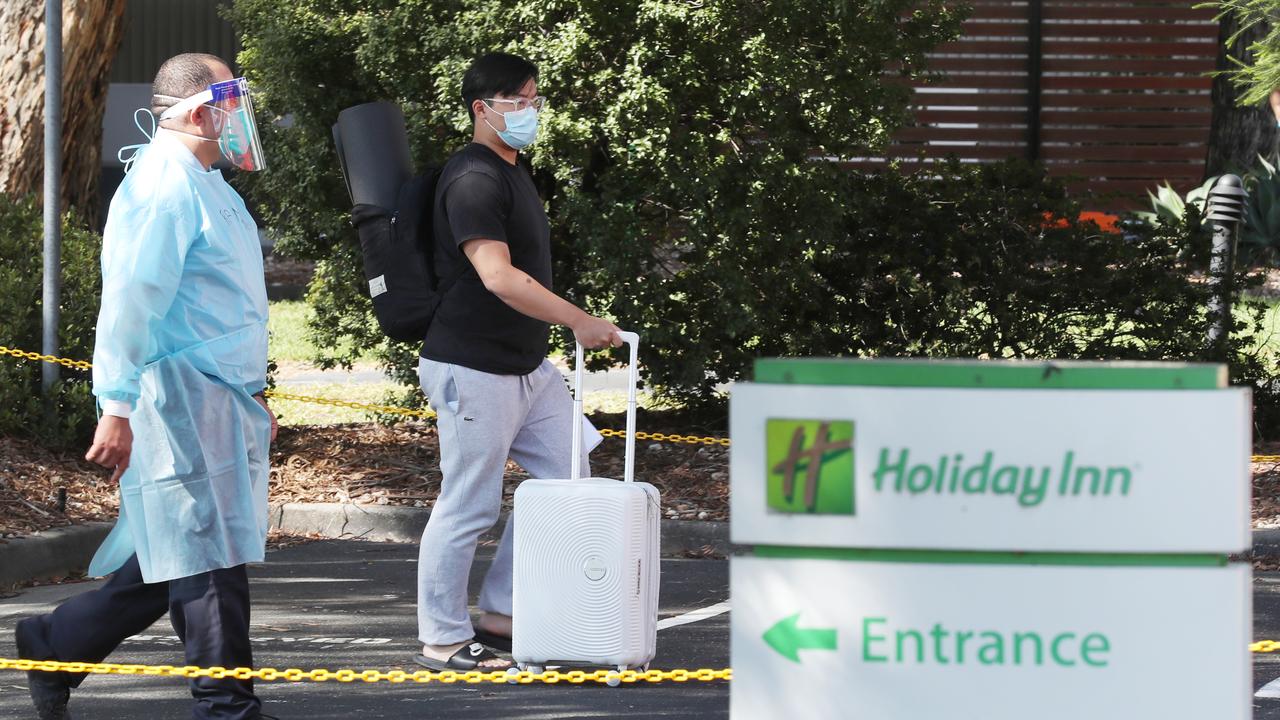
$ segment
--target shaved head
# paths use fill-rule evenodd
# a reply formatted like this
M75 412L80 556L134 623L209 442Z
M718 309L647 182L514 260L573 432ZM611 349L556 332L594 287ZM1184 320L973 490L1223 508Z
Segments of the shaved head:
M185 53L173 57L164 62L158 71L153 83L152 111L157 117L166 109L184 98L197 94L222 79L231 77L229 66L225 61L214 55L203 53Z

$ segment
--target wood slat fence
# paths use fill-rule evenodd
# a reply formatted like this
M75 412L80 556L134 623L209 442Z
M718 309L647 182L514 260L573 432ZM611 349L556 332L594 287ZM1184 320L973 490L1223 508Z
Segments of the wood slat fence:
M1145 190L1167 180L1183 192L1201 183L1211 121L1211 77L1218 48L1218 26L1212 10L1193 8L1193 3L1155 0L978 0L959 40L941 46L931 56L931 66L947 78L914 88L915 124L898 132L882 157L854 159L851 166L873 166L893 157L912 169L952 154L967 162L988 162L1014 156L1042 161L1053 175L1071 178L1070 187L1114 196L1099 206L1113 209L1146 205Z

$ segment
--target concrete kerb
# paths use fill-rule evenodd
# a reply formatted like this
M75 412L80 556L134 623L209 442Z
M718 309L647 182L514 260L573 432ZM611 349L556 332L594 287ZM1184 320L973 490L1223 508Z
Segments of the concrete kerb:
M270 528L295 534L316 535L327 538L410 543L418 542L431 511L427 509L396 506L361 505L346 503L288 503L271 506L269 516ZM112 528L112 523L86 523L41 532L0 542L0 590L24 583L84 572L97 549ZM727 555L730 551L728 524L722 522L663 520L662 525L662 555L707 554ZM481 539L496 542L501 524Z
M425 508L337 503L288 503L271 507L270 528L297 534L316 534L324 537L412 543L418 542L431 512ZM730 550L728 524L723 522L664 520L661 527L663 555L703 554L709 552L726 556ZM501 522L494 530L484 536L481 540L496 540L501 527Z
M0 544L0 589L8 588L21 583L84 572L98 547L112 528L112 523L86 523L48 530L29 536L10 539Z
M427 509L396 506L361 505L345 503L291 503L271 506L270 528L298 534L313 534L328 538L411 543L418 541L430 513ZM22 583L85 571L95 551L112 527L111 523L87 523L41 532L33 535L0 542L0 590ZM720 555L731 554L727 522L663 520L662 525L662 553L667 556L709 552ZM1280 528L1253 530L1252 558L1280 558ZM496 531L486 535L484 540L496 540Z

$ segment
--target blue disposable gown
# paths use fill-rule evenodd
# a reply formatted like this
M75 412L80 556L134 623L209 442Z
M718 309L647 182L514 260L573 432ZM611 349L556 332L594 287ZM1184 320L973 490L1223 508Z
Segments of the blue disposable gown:
M209 172L175 136L161 130L140 152L110 204L102 251L103 290L93 362L94 394L99 398L133 403L131 426L134 437L130 466L121 478L119 520L91 562L90 575L110 574L136 552L145 582L158 582L263 560L268 517L267 496L270 417L251 395L266 387L267 305L261 252L256 227L242 200L216 170Z

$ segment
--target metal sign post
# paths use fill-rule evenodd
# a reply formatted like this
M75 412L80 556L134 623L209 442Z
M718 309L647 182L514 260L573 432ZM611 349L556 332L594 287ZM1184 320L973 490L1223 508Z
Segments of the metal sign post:
M60 289L61 220L60 216L62 149L62 0L46 0L45 77L44 193L43 296L43 323L42 352L47 355L59 355L58 333L60 318ZM48 397L59 376L59 365L45 362L42 371L42 391Z

